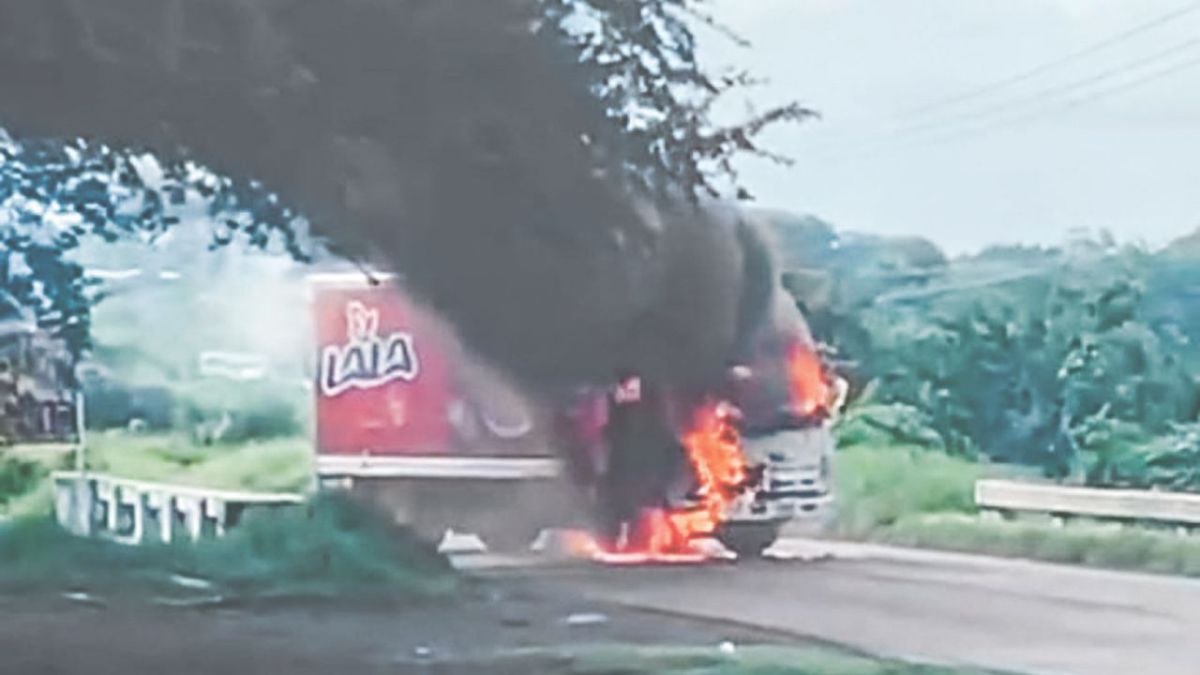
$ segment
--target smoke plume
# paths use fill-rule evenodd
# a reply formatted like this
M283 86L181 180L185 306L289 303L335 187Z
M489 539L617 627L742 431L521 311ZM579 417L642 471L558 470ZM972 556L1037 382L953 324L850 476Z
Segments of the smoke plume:
M676 198L635 197L625 186L618 139L563 52L533 33L534 5L528 0L261 0L66 0L36 3L0 0L0 122L20 136L97 138L114 144L152 148L164 157L192 157L224 174L257 179L311 216L320 233L344 249L368 255L402 271L408 286L449 317L472 347L535 387L609 379L617 369L634 369L660 381L698 384L717 375L770 310L774 285L762 239L734 214Z

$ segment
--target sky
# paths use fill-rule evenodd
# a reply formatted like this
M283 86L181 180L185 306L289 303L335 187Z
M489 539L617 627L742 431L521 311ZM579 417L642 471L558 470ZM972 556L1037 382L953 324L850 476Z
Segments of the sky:
M707 65L744 67L770 80L752 94L757 107L795 99L821 113L820 120L773 129L763 144L797 160L790 169L753 159L741 162L742 177L763 206L816 215L846 230L926 236L953 253L968 253L993 243L1059 244L1077 230L1110 230L1118 239L1157 246L1200 227L1200 2L1185 0L712 0L711 12L752 44L745 49L707 30L701 30L701 55ZM1158 20L1158 24L1015 82L956 102L949 100L1088 49L1093 45ZM728 110L745 111L741 100Z

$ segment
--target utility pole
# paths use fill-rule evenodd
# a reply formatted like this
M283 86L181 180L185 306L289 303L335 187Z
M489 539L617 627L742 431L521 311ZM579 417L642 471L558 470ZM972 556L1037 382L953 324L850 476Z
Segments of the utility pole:
M86 450L84 396L79 366L77 361L74 371L74 379L75 391L74 395L75 421L77 440L75 455L75 469L81 476L86 470Z

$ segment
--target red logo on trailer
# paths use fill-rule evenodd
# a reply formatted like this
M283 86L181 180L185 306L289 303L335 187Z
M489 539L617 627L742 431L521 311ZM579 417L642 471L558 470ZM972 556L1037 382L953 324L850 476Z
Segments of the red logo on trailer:
M386 285L370 287L319 285L315 289L316 335L318 347L317 426L318 451L323 454L390 455L445 453L452 433L446 411L450 396L449 365L441 347L447 339L430 319L416 308L397 289Z

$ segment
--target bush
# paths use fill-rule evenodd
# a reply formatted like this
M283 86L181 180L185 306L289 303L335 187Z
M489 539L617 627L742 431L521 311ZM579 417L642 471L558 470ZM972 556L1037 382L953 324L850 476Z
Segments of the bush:
M947 446L945 440L932 425L932 420L915 407L899 404L868 404L855 405L839 420L836 431L839 447L847 447L857 445L879 446L888 445L912 445L941 450L945 450Z
M47 474L46 468L37 462L8 456L0 461L0 503L4 503L25 494L33 489Z
M933 513L974 513L974 482L985 474L984 466L967 460L917 446L884 445L840 448L835 462L839 531L848 536L861 537L889 527L909 516Z
M100 430L126 426L133 416L132 407L132 396L129 389L106 379L85 379L83 383L84 402L87 428Z
M1197 273L1194 256L1183 259L1104 241L1074 241L1063 250L996 250L938 265L935 256L923 270L909 260L889 270L878 263L904 247L894 239L852 256L845 240L835 254L803 258L803 272L827 276L824 309L810 316L816 336L837 346L856 379L874 393L876 402L903 404L905 421L887 430L897 442L930 445L923 437L906 433L904 425L933 429L944 447L958 454L981 453L992 460L1037 465L1051 477L1075 477L1080 465L1078 436L1086 420L1101 413L1157 435L1169 432L1172 424L1193 421L1200 406L1200 381L1193 377L1200 354L1195 348L1198 329L1195 296L1184 292ZM846 430L855 437L877 432L860 424ZM798 252L784 251L781 259L790 260ZM812 300L798 291L799 304ZM834 241L837 235L827 228L826 239Z
M278 383L260 382L235 383L223 380L202 380L180 391L177 428L186 429L202 442L240 442L250 440L260 440L297 435L303 431L303 411L307 403L305 393Z
M34 461L10 456L0 459L0 505L8 506L11 502L34 491L48 476L48 469L41 463Z
M963 514L922 515L918 514L901 519L891 527L877 533L879 538L893 544L928 547L1013 557L1024 557L1062 563L1081 564L1111 568L1200 576L1200 541L1168 532L1129 526L1120 526L1080 521L1057 527L1044 520L1019 520L1011 522L988 522Z
M239 444L201 445L185 435L146 435L110 432L95 435L89 440L88 463L90 468L124 477L152 481L164 481L217 488L271 491L300 491L305 489L311 480L312 442L304 437L283 438Z
M334 596L351 594L366 597L391 593L414 597L443 593L453 588L453 573L447 561L409 530L392 526L381 515L349 499L320 494L304 507L254 514L224 538L197 546L190 551L193 573L217 581L240 594Z
M176 574L198 578L212 583L214 592L223 596L250 599L306 597L365 599L416 599L449 593L457 586L456 578L446 560L408 530L393 527L378 515L353 502L333 496L319 496L305 506L255 513L223 538L193 544L129 546L69 536L47 518L24 519L0 525L0 586L9 591L80 589L92 592L165 592L179 589Z
M171 386L129 386L110 379L94 378L85 383L85 400L88 428L102 430L128 427L135 420L140 420L147 429L155 431L184 430L205 442L237 442L268 439L295 435L303 431L304 412L308 402L306 396L293 385L268 382L249 382L237 383L225 380L207 379Z
M171 427L175 401L172 389L165 386L133 386L103 375L96 374L84 377L83 384L87 427L99 430L128 427L134 420L140 420L147 428L158 431L165 430Z

